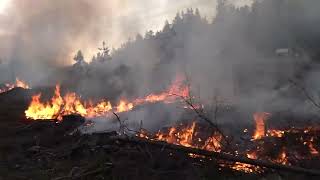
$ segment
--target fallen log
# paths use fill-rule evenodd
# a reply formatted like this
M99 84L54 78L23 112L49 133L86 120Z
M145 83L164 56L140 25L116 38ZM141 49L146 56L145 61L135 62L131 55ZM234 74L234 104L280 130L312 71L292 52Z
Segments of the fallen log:
M169 144L165 142L155 141L151 141L146 139L142 139L133 137L113 137L112 140L124 143L138 144L136 145L147 144L153 146L159 147L163 149L165 148L185 153L190 153L214 158L216 159L242 163L276 170L309 175L316 176L320 176L320 170L310 169L303 168L294 166L288 166L280 164L278 164L266 161L251 159L244 157L235 156L230 154L220 152L216 152L208 151L200 149L186 147L178 145L173 144Z

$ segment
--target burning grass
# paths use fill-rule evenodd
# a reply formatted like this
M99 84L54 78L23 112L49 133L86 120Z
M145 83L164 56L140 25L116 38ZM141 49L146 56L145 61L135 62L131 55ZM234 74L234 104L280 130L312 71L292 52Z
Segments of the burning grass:
M144 167L144 163L149 164L145 167L151 167L153 162L162 164L161 170L171 169L168 167L170 163L177 167L174 171L182 172L180 170L186 167L182 165L176 165L177 159L181 159L184 164L189 163L200 167L209 169L217 174L229 175L233 173L246 174L250 176L260 176L261 173L270 173L270 169L254 165L243 163L216 159L213 157L201 155L194 153L183 153L173 150L168 150L166 144L158 148L149 147L149 145L120 144L116 141L111 141L102 134L98 143L95 139L95 135L76 135L76 140L66 134L73 132L71 128L62 128L66 123L63 119L60 123L56 123L48 121L31 121L38 126L47 126L42 130L33 125L34 129L29 131L29 127L23 129L29 133L27 137L24 132L20 132L16 135L10 134L5 135L14 138L20 134L22 139L29 139L28 143L22 142L27 148L29 157L29 149L36 152L31 162L36 161L39 157L50 160L41 160L41 163L47 164L47 169L57 168L59 174L53 173L49 176L53 177L62 176L72 170L74 166L83 166L79 162L93 162L91 152L94 148L94 159L100 159L105 156L108 162L112 161L117 168L126 162L131 162L123 169L129 169L134 164L139 167ZM250 138L242 141L240 146L228 146L223 142L219 133L215 132L207 125L195 120L178 124L171 127L163 128L155 133L151 133L143 130L137 136L150 142L156 142L161 141L170 144L203 150L210 152L222 153L226 153L235 157L245 157L256 160L263 160L287 166L298 166L308 168L318 167L319 157L318 153L319 147L319 135L320 129L315 127L285 128L271 128L271 113L264 121L264 132L261 138L254 140L254 135L258 127L253 128L247 127L242 134L237 134L237 136L245 136L250 135ZM62 156L68 158L72 157L75 162L71 167L65 167L65 162L58 158ZM33 165L26 163L26 167L34 168L32 172L39 172L40 165L36 167ZM83 145L79 145L78 141L82 140L88 138ZM72 125L75 120L73 117L68 122ZM4 143L7 146L19 146L19 143L15 145ZM113 149L121 149L121 153L119 153ZM116 162L120 159L123 159L120 164ZM129 153L133 153L128 160ZM108 167L110 173L114 171ZM162 158L156 158L159 154ZM208 166L217 163L216 166ZM30 147L25 145L30 143ZM27 156L25 161L29 161ZM145 151L145 146L148 146Z
M181 124L161 130L153 134L142 131L137 136L141 138L145 138L154 141L163 141L172 144L215 152L222 152L239 156L246 157L250 159L268 161L272 163L280 164L289 166L294 165L299 165L303 162L313 159L319 159L319 129L313 129L309 127L297 129L298 128L280 129L267 129L265 125L267 122L267 117L271 117L271 113L259 113L254 114L255 129L252 133L252 137L251 141L243 141L241 146L233 147L227 147L222 140L222 135L215 132L212 134L208 134L209 130L202 124L194 122L185 124ZM235 170L247 173L263 173L264 169L258 166L238 162L230 163L223 162L219 164L223 167L228 167ZM190 154L190 157L195 158L206 158L195 154ZM250 133L247 129L243 131L243 136Z
M198 125L195 121L190 124L191 125L185 124L181 124L175 127L166 128L162 130L159 130L156 134L152 135L148 134L146 131L142 131L138 134L136 136L154 141L163 141L168 143L171 144L179 145L187 147L202 149L210 151L219 152L221 151L222 147L222 135L217 133L209 134L207 134L208 130L208 129Z
M78 114L89 119L101 116L106 116L113 112L120 113L130 111L136 107L144 104L161 102L166 103L170 103L178 101L180 97L185 97L189 95L189 88L183 84L183 80L177 78L172 84L169 89L163 92L159 93L153 93L146 96L146 97L134 99L130 101L126 99L120 100L116 105L112 105L111 101L106 100L102 100L98 103L94 103L90 100L85 101L80 98L77 94L72 92L68 93L63 96L61 94L59 85L56 86L54 94L50 101L46 102L41 101L41 93L38 94L32 97L32 100L28 108L25 112L26 117L29 119L37 120L41 119L45 120L52 119L62 120L62 117L67 115Z
M18 87L25 89L30 89L30 86L26 83L18 78L17 77L14 83L7 83L1 88L0 86L0 94L3 93L4 93Z
M315 159L319 160L319 128L304 127L298 128L269 128L269 123L270 113L262 112L258 112L253 115L253 119L256 125L254 129L248 128L244 130L242 136L250 134L252 140L243 141L241 146L227 146L222 134L197 121L193 121L162 129L155 133L150 133L144 130L136 134L137 137L153 141L161 141L170 144L199 149L211 152L220 152L235 155L233 156L245 157L255 160L262 160L288 166L292 165L296 166ZM184 84L182 80L175 80L167 90L159 93L152 93L144 97L130 100L124 99L113 105L110 101L105 100L95 103L89 100L82 100L82 97L72 92L62 95L60 85L56 86L53 96L50 101L42 101L40 93L33 96L30 104L25 112L26 118L33 120L48 120L55 119L62 121L63 117L70 115L77 114L88 119L103 116L107 116L114 113L130 112L138 106L162 102L164 104L180 102L182 97L189 97L189 88ZM246 163L219 161L219 166L225 168L246 173L253 173L257 174L265 172L264 168ZM197 154L192 153L188 156L193 159L199 159L201 162L214 160ZM28 88L30 87L17 80L16 87ZM185 104L180 107L185 109ZM204 107L202 104L198 106ZM230 134L230 138L234 135ZM227 139L232 141L232 138Z

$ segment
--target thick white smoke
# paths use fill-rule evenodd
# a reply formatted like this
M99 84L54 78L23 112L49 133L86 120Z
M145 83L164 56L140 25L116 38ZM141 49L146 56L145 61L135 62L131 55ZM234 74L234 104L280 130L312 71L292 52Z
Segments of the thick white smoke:
M87 61L91 61L91 56L96 53L98 47L102 41L106 41L109 47L118 47L132 36L133 39L138 32L142 34L147 30L152 29L156 31L162 27L166 19L172 19L178 11L191 7L199 7L205 15L212 17L214 14L216 0L188 0L180 1L158 0L97 0L93 1L89 0L22 0L2 0L0 5L2 8L0 16L0 52L2 61L7 61L14 62L10 69L11 73L5 72L2 80L8 80L8 73L11 76L22 76L29 80L36 81L47 74L54 67L62 65L71 64L73 56L78 49L82 49Z

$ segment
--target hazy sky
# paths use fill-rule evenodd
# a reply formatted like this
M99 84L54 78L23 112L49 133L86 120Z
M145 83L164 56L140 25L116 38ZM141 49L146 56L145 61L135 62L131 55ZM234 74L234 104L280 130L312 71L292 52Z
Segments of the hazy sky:
M38 44L47 44L52 42L51 36L54 35L56 39L52 39L54 44L58 39L60 44L65 43L63 41L72 41L73 44L63 49L68 49L70 57L77 49L82 49L89 58L96 50L103 40L111 47L118 47L130 37L134 38L137 33L143 34L147 30L152 30L157 31L163 27L165 20L171 21L177 12L190 8L199 8L202 14L210 19L215 15L216 5L216 0L0 0L0 36L6 36L5 41L9 44L16 43L17 39L25 41L36 39ZM228 0L238 5L249 4L253 0ZM0 53L4 54L3 52L13 48L12 47L1 47ZM19 34L18 38L11 34ZM38 33L44 37L39 38ZM41 33L48 30L47 34Z

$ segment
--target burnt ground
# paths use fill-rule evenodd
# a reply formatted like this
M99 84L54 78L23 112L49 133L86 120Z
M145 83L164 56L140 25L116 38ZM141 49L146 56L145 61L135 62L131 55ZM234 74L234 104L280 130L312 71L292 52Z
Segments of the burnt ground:
M31 90L15 89L0 95L0 179L7 180L40 180L53 179L57 180L72 179L137 179L141 180L146 179L197 179L201 180L210 179L318 179L317 177L313 177L283 172L269 171L265 174L248 174L232 170L228 168L222 168L218 165L216 160L191 159L187 154L163 148L156 147L145 144L144 145L127 142L121 142L113 138L118 134L114 132L85 135L73 130L84 121L81 117L75 116L66 117L62 123L58 124L52 121L43 121L27 122L24 117L24 111L28 105L30 98L33 93Z

